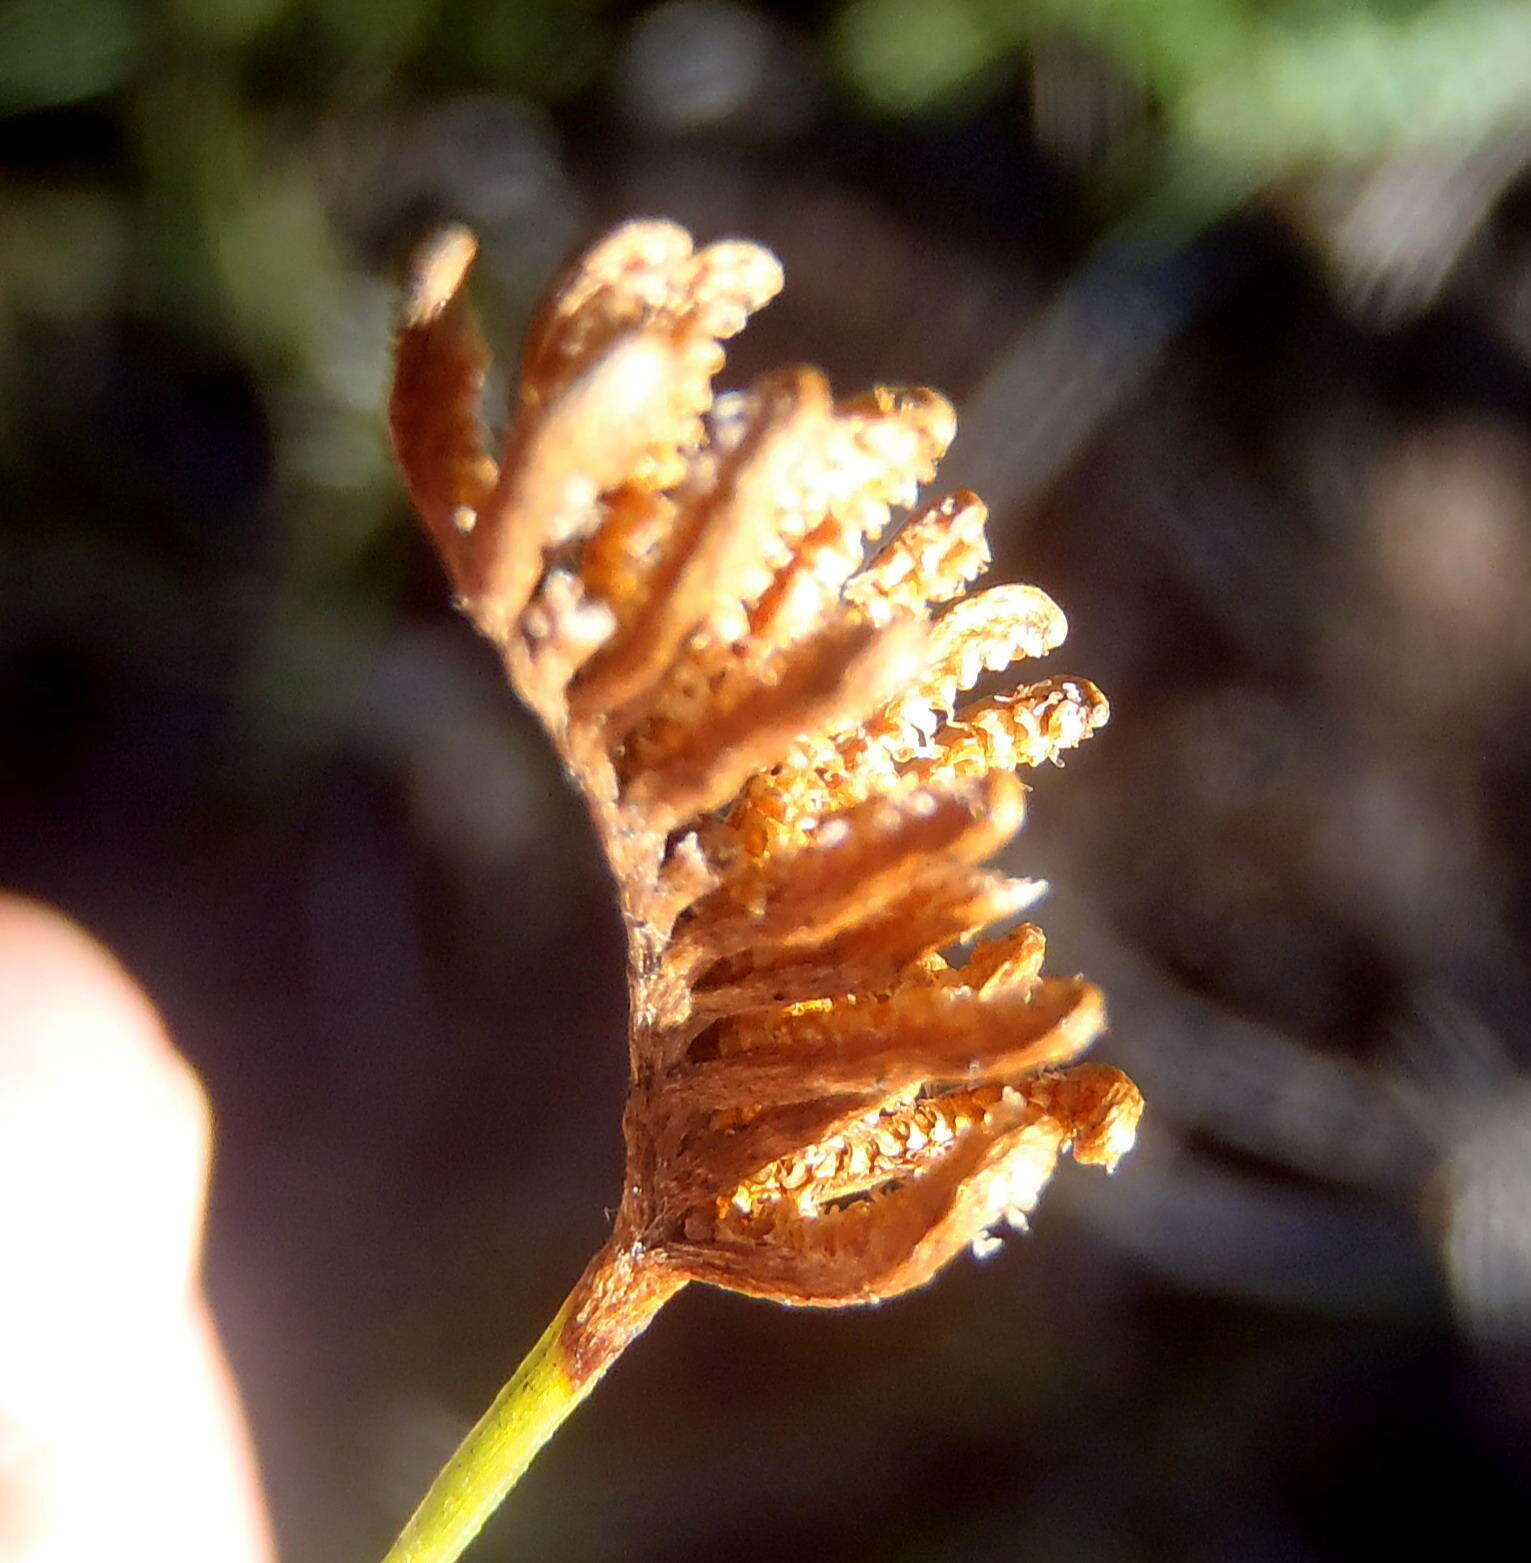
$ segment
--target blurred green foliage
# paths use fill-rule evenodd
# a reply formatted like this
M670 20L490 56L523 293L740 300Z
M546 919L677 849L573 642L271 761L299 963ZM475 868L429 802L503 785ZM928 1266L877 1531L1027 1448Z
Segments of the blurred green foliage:
M0 114L12 114L59 106L89 98L117 86L133 68L141 34L137 16L123 0L76 0L70 4L52 0L12 0L0 10Z
M0 437L13 486L49 485L25 434L26 357L47 330L110 332L129 320L179 339L182 351L240 367L259 402L275 468L263 507L282 546L278 606L250 681L257 714L294 739L321 730L327 681L312 669L347 666L335 647L391 609L406 544L380 422L392 293L359 243L393 248L398 236L371 230L411 194L387 183L387 168L424 105L478 93L551 107L589 88L614 49L608 0L483 4L473 0L8 0L0 9L0 120L8 155L0 163ZM132 508L123 502L112 516L55 516L31 505L30 525L132 529Z
M1067 38L1093 46L1115 68L1149 92L1163 116L1163 135L1179 154L1223 165L1241 175L1266 175L1317 159L1359 157L1416 145L1468 146L1516 119L1531 117L1531 7L1518 0L1074 0L849 0L836 18L836 47L843 66L871 103L894 114L929 108L959 97L1006 57Z

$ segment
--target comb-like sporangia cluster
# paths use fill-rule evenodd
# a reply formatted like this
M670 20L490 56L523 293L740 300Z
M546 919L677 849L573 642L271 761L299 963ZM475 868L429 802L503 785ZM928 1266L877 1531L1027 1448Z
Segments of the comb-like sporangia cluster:
M1028 924L972 941L1029 904L1036 886L982 866L1021 825L1027 792L1015 770L1054 761L1106 721L1107 702L1090 682L1054 676L974 699L976 683L1057 648L1067 628L1059 608L1034 586L971 587L989 563L983 503L969 493L921 498L955 430L951 406L931 391L881 389L840 401L813 368L779 370L741 391L715 391L723 344L782 284L775 258L748 242L695 247L677 226L641 221L620 228L573 264L531 326L501 459L489 455L479 409L486 355L462 290L474 242L455 230L427 248L414 278L399 342L391 418L397 454L464 609L501 652L511 683L540 718L586 800L617 882L629 937L632 1087L625 1122L629 1164L612 1250L671 1285L693 1278L788 1302L829 1305L877 1300L921 1283L964 1246L987 1247L997 1226L1023 1223L1062 1150L1108 1169L1131 1145L1142 1102L1133 1084L1111 1068L1068 1065L1102 1029L1102 997L1086 980L1042 976L1043 935Z

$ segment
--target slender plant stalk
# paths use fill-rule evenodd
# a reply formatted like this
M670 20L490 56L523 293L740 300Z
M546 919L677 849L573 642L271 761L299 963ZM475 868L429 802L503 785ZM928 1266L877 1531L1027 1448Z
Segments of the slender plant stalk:
M535 1346L444 1466L382 1563L455 1563L545 1443L586 1396L613 1361L683 1283L655 1275L631 1249L612 1242L597 1255Z
M986 1252L999 1225L1023 1225L1061 1155L1109 1169L1131 1146L1143 1098L1119 1070L1071 1063L1104 1026L1103 996L1084 978L1043 977L1044 936L1025 923L977 944L959 966L939 954L1028 906L1036 887L980 866L1022 823L1027 789L1013 772L1057 760L1107 720L1107 700L1088 680L1057 677L965 702L979 677L1055 649L1067 633L1063 612L1035 586L967 590L989 563L982 501L965 490L921 505L868 559L866 551L929 481L956 428L952 406L932 390L883 387L838 404L817 370L789 368L716 402L710 389L728 339L782 284L776 258L743 240L697 248L673 223L628 223L576 261L531 325L503 461L489 455L479 407L489 356L463 289L476 244L463 229L446 230L420 252L400 326L389 425L411 492L469 617L500 651L511 683L541 720L586 802L616 882L628 935L630 1096L622 1119L627 1158L613 1232L545 1336L439 1477L386 1563L452 1563L555 1429L669 1296L692 1279L798 1306L867 1305L922 1286L969 1245Z

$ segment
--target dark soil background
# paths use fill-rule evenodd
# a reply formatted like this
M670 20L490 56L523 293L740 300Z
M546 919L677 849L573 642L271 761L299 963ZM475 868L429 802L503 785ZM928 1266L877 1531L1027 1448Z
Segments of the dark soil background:
M1113 723L1062 772L1041 775L1009 868L1048 878L1053 966L1101 981L1115 1021L1097 1055L1134 1073L1151 1103L1139 1147L1113 1180L1066 1169L1025 1238L873 1313L797 1314L695 1288L673 1304L545 1454L477 1548L476 1558L1325 1562L1387 1556L1432 1520L1526 1535L1531 1503L1531 189L1527 102L1443 125L1411 107L1421 74L1371 83L1388 110L1311 129L1358 75L1324 48L1359 17L1451 68L1503 55L1517 9L1484 4L1239 7L895 0L769 8L711 0L645 6L452 0L20 0L0 24L0 883L59 905L113 947L152 995L212 1093L219 1132L207 1282L245 1397L287 1563L361 1563L381 1552L439 1462L541 1329L603 1234L620 1172L624 996L615 905L575 799L449 598L390 468L381 419L396 268L413 237L450 215L484 238L480 297L508 357L526 311L568 249L632 214L763 240L783 258L788 290L736 346L731 381L783 360L819 361L847 392L880 380L938 385L965 415L942 485L978 487L993 508L997 578L1043 584L1074 626L1052 669L1093 677L1113 699ZM1277 21L1313 51L1314 104L1259 98L1287 33L1244 37L1251 125L1205 109L1229 28Z

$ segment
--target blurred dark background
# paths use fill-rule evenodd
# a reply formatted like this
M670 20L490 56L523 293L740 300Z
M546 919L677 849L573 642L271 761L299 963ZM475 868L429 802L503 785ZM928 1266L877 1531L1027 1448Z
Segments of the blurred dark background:
M601 1241L619 1177L624 1015L619 924L591 839L541 740L451 606L390 469L381 418L396 270L412 239L449 216L485 241L480 295L507 358L527 310L568 248L635 214L763 240L785 261L788 290L735 348L729 378L808 358L850 391L879 380L941 386L965 416L942 486L976 486L992 503L997 577L1042 583L1074 624L1054 669L1094 677L1114 701L1112 726L1037 791L1010 866L1056 885L1040 912L1057 966L1103 982L1115 1021L1097 1056L1131 1070L1151 1100L1141 1145L1113 1181L1066 1170L1026 1238L874 1313L796 1314L695 1288L672 1305L536 1465L474 1555L558 1560L722 1559L1333 1560L1385 1556L1426 1522L1531 1523L1531 822L1531 7L1488 0L856 0L771 7L730 0L7 0L0 21L0 883L59 904L113 947L154 997L211 1091L219 1130L208 1283L246 1397L286 1563L372 1558Z

